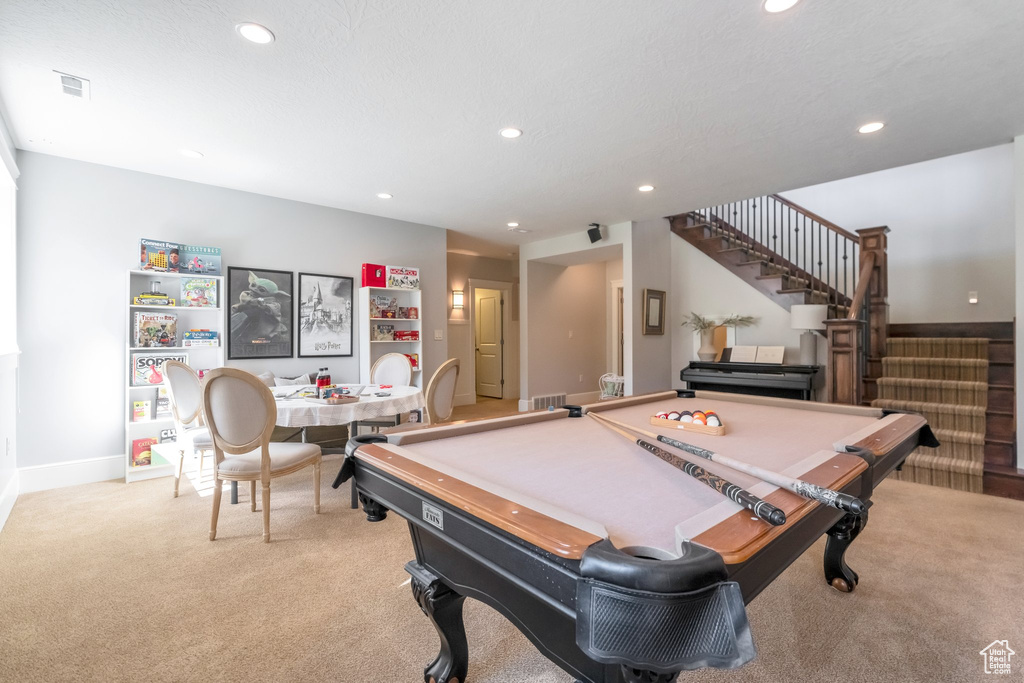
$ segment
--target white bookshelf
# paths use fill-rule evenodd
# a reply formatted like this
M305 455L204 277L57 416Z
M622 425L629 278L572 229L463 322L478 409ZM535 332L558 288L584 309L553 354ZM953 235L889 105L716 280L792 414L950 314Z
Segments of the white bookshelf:
M370 370L374 362L384 354L393 352L419 355L419 367L413 370L413 384L422 389L422 374L420 369L424 363L422 348L423 335L422 324L421 290L379 287L360 287L359 292L359 312L362 317L359 333L360 382L369 383ZM418 318L402 318L370 317L370 297L378 295L396 298L398 307L416 307L419 312ZM419 330L419 341L375 341L371 339L374 324L392 324L395 330Z
M174 464L163 457L156 450L152 451L152 465L133 468L131 464L132 441L141 438L159 438L161 430L174 428L174 420L169 416L155 417L158 388L163 384L133 386L132 354L160 355L170 353L188 353L188 365L198 369L211 369L224 366L226 337L225 333L224 302L226 294L224 277L204 274L156 272L152 271L128 270L126 278L126 317L127 325L124 366L126 370L124 412L126 453L125 458L125 481L130 482L173 474ZM134 297L149 291L152 281L160 281L160 290L181 304L181 280L191 278L203 278L217 281L217 307L159 306L133 304ZM177 317L175 346L154 348L133 346L135 312L161 312L174 313ZM213 347L180 346L183 332L192 328L216 330L220 335L220 345ZM150 420L133 421L134 401L151 400Z

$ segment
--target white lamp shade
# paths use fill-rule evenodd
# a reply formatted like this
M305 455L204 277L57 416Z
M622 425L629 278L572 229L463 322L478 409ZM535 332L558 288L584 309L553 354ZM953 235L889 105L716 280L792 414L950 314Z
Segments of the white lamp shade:
M791 325L792 329L805 330L821 330L825 329L825 325L823 321L828 317L828 309L827 305L793 305L790 310L791 314Z

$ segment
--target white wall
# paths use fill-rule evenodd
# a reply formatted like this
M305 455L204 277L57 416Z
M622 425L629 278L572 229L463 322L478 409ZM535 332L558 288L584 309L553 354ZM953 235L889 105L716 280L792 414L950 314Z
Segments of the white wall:
M528 294L531 319L528 347L531 351L529 372L531 397L561 393L572 394L598 391L598 380L606 371L606 267L604 262L565 266L534 261L528 264L530 287Z
M123 454L123 406L125 387L125 271L136 263L141 236L222 247L223 266L246 266L353 276L358 287L362 262L419 266L422 273L423 371L430 374L447 356L446 340L434 341L434 330L446 331L446 236L442 229L32 153L18 152L22 174L19 201L19 317L22 354L19 468ZM256 373L268 368L281 375L296 374L326 363L336 380L358 378L358 335L352 358L232 361L228 364ZM365 312L356 311L357 326Z
M18 495L17 450L17 384L19 355L17 344L16 297L10 294L15 288L17 268L16 251L16 184L19 174L15 161L15 152L5 120L0 115L0 289L3 293L0 305L0 529L2 529Z
M632 299L634 315L629 320L633 330L632 358L632 394L639 394L664 390L671 386L672 365L670 361L673 345L668 310L665 317L665 335L643 335L643 289L654 289L666 292L666 309L671 310L674 305L671 284L671 277L673 270L671 259L671 242L680 240L670 232L667 221L660 219L633 224L632 234L632 292L628 294Z
M460 359L460 372L455 398L456 406L476 403L475 372L475 356L473 330L470 321L471 295L469 285L471 279L498 281L512 283L514 291L518 286L519 270L517 261L448 253L447 258L448 350L451 357ZM506 398L519 398L519 317L514 295L504 303L509 310L510 325L505 332L505 352L506 356L505 393ZM462 290L464 294L464 309L452 310L451 290Z
M1014 145L1007 144L782 193L785 197L850 231L888 224L890 323L1010 321L1015 316L1014 291ZM980 299L978 305L968 305L968 291L978 291Z

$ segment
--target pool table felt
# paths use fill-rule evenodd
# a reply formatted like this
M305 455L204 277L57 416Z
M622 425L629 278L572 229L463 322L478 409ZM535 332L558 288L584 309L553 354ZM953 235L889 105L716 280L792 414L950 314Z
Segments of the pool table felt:
M680 541L690 539L718 550L728 562L747 556L742 550L761 545L786 527L775 530L762 521L738 514L743 508L592 419L582 418L551 419L510 429L497 429L405 446L375 445L428 467L469 484L600 537L606 536L620 549L667 558L678 555ZM858 456L836 453L832 446L851 443L902 416L879 419L862 411L846 414L708 398L665 398L601 412L611 418L824 486L843 487L867 467ZM726 478L785 509L792 520L815 504L750 476L659 444L668 450ZM659 411L699 410L715 410L729 430L723 437L652 427L648 418ZM729 533L717 534L712 528L718 526Z

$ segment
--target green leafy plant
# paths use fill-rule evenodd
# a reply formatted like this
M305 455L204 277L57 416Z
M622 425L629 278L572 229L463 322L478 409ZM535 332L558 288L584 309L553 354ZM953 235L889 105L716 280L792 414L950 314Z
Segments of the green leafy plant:
M715 320L703 317L696 313L691 313L688 319L683 322L681 326L690 326L697 332L703 332L721 326L745 327L754 324L757 320L752 316L736 315L732 315L720 321Z

